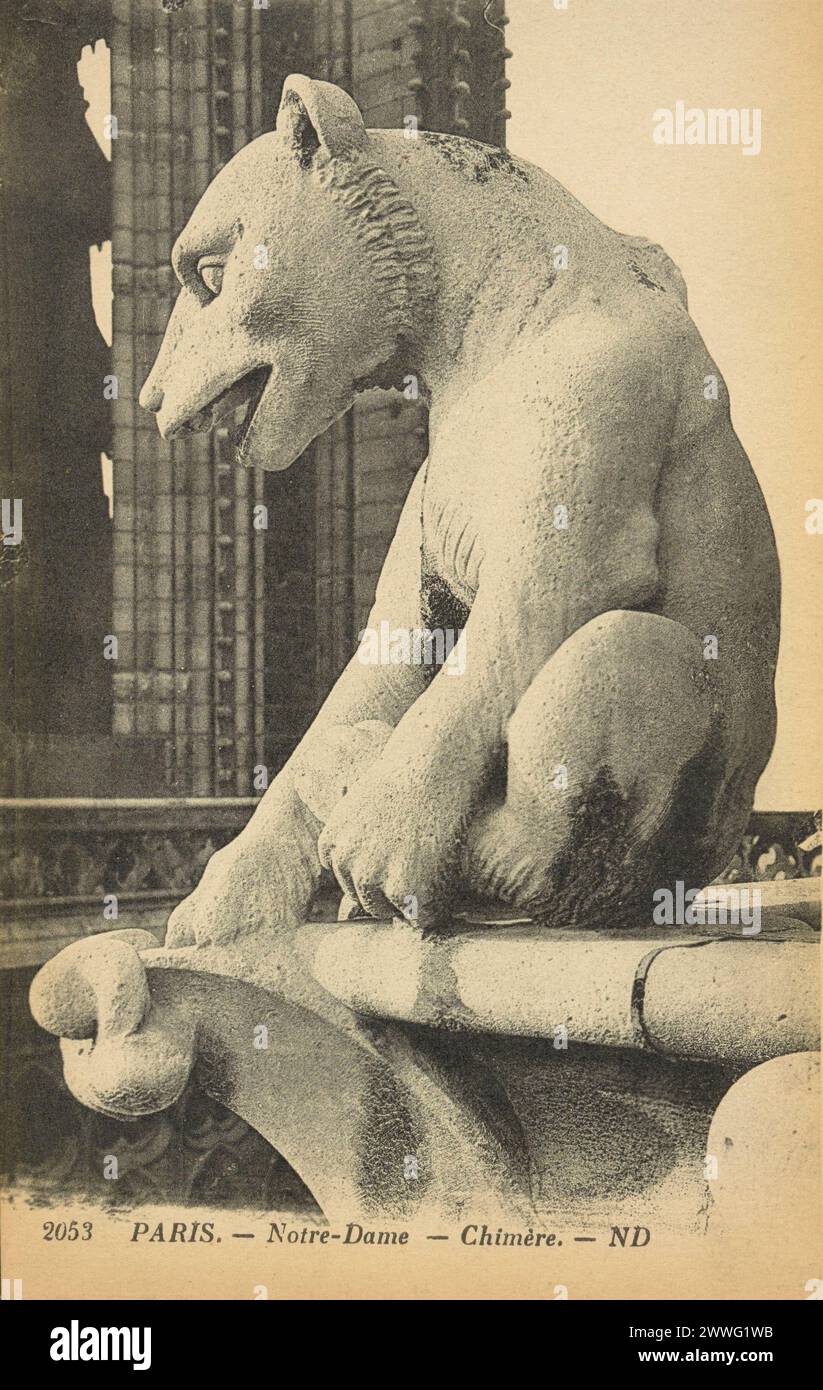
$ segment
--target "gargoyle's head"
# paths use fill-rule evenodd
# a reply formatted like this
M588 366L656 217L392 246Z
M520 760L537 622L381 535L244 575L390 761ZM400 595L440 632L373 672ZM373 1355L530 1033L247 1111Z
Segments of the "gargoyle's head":
M414 213L390 178L369 158L368 139L359 110L345 92L329 84L294 75L286 81L275 130L252 141L232 158L207 189L173 250L173 265L181 286L158 357L140 395L140 404L156 413L163 438L236 419L232 432L242 461L272 469L286 469L315 437L348 408L360 388L396 382L413 355L415 337L428 287L428 244Z

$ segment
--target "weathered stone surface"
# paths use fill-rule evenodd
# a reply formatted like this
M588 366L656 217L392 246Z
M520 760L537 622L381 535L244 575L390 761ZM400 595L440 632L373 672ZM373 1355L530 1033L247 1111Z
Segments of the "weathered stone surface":
M816 940L776 942L758 939L758 945L748 952L748 942L732 940L704 944L691 950L672 948L657 955L648 969L643 1023L652 1044L671 1055L718 1058L750 1065L782 1053L819 1047L820 1036L819 949Z
M209 186L174 248L181 290L141 400L166 437L210 427L242 407L238 438L242 461L282 470L367 387L411 384L430 409L430 455L410 489L360 646L303 742L233 846L222 849L170 922L169 944L210 943L266 927L295 928L307 919L323 866L334 874L351 904L377 920L413 908L421 926L442 926L462 892L543 915L550 925L632 927L659 887L680 880L697 889L724 869L739 842L774 735L773 680L778 628L776 556L765 505L730 421L726 389L687 311L682 277L661 249L606 228L545 173L497 149L447 135L368 130L351 98L337 87L297 75L286 82L275 129L240 149ZM440 636L441 657L421 656L420 629ZM394 634L387 651L373 657L374 634Z
M740 1078L720 1102L708 1134L707 1153L717 1159L717 1178L709 1184L710 1204L710 1229L719 1236L748 1230L753 1245L778 1241L790 1247L801 1235L813 1236L821 1208L820 1087L820 1059L817 1053L800 1051L767 1061Z
M768 927L780 927L779 918L787 918L819 929L821 922L821 885L823 881L818 873L808 876L748 883L736 877L733 881L710 884L696 895L694 902L695 910L703 910L708 921L723 924L723 907L729 904L729 894L744 890L758 895L757 900L768 917ZM781 853L788 869L793 869L781 845L774 845L772 849ZM800 854L799 848L795 848L795 856Z
M292 1164L328 1217L383 1213L403 1217L476 1211L525 1219L543 1211L584 1223L649 1218L699 1229L705 1205L703 1162L712 1110L742 1070L761 1058L815 1046L817 1019L799 1004L817 959L809 928L784 929L782 939L723 940L643 933L611 939L605 934L461 928L448 937L429 938L408 924L308 923L300 933L240 937L234 944L157 950L149 933L113 933L76 944L44 966L32 989L32 1007L41 1024L62 1033L67 1082L79 1099L111 1114L141 1114L170 1104L195 1064L198 1083L254 1126ZM784 987L788 1020L775 1028L761 985L770 970ZM713 962L687 1012L680 1003L692 977L694 952Z
M351 1216L381 1210L400 1215L421 1210L457 1211L472 1201L490 1211L528 1214L528 1165L515 1115L493 1079L460 1050L453 1052L448 1037L357 1018L314 981L291 943L245 938L241 946L144 951L141 959L126 933L93 939L72 956L70 947L44 967L32 990L32 1009L43 1026L95 1029L87 1011L90 998L102 1008L95 1039L63 1044L67 1083L82 1102L109 1113L142 1113L163 1108L175 1098L171 1081L191 1067L193 1038L202 1085L258 1129L292 1163L326 1213ZM134 994L147 994L146 971L151 985L151 1003L141 1023L110 1048L114 1027L107 993L98 983L110 967L113 952L122 976L131 975ZM419 1162L424 1177L410 1185L404 1175L407 1154ZM266 1047L255 1044L263 1027Z
M140 931L122 931L75 942L42 968L31 989L31 1010L41 1026L60 1036L66 1082L77 1098L92 1108L120 1118L165 1109L180 1097L189 1077L194 1060L196 1025L184 1012L168 1008L161 1000L152 1000L138 950L156 947L153 935Z
M610 934L603 932L549 932L537 927L477 929L432 938L400 922L391 927L362 921L335 930L311 925L301 937L301 947L310 952L313 974L328 990L358 1012L427 1024L522 1036L553 1038L561 1026L573 1043L651 1048L669 1055L751 1064L781 1052L814 1047L819 1042L818 963L815 936L803 925L780 918L771 936L768 929L752 939L719 939L681 931Z

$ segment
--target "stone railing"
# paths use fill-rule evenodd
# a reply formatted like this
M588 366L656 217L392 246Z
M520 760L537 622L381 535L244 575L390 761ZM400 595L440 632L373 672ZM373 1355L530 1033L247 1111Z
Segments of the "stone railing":
M740 1198L779 1224L803 1210L819 1169L815 1091L819 1037L819 881L806 879L762 885L762 917L755 935L731 924L621 932L545 930L518 923L489 927L460 921L451 932L427 936L406 922L311 922L298 933L239 938L233 945L167 951L148 932L118 931L73 943L39 971L30 996L40 1025L60 1037L67 1084L83 1103L112 1116L147 1115L173 1104L191 1081L245 1119L288 1161L330 1221L373 1216L446 1220L472 1210L522 1223L563 1217L582 1231L598 1224L662 1223L691 1231L733 1223ZM705 890L707 922L718 919L719 888Z
M196 885L211 854L239 833L258 803L254 798L145 799L45 798L0 799L0 967L11 968L39 964L74 939L124 925L138 925L156 932L161 941L170 910ZM117 898L115 917L106 899Z
M0 969L39 964L76 938L128 925L151 930L161 940L171 908L196 885L211 854L238 834L257 806L257 797L145 799L47 798L0 799ZM805 813L755 813L735 856L723 876L724 881L791 879L820 873L821 849L813 815ZM112 894L117 898L117 917L103 910Z

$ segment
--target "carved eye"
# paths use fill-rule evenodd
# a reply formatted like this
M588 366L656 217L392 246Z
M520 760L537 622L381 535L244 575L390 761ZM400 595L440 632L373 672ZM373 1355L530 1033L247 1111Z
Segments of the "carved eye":
M222 286L224 267L222 263L208 260L201 260L197 266L197 274L211 296L216 297L220 292Z

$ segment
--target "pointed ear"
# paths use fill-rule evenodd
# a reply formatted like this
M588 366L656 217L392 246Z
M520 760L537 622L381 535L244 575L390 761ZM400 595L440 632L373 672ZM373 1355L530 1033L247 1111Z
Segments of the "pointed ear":
M360 110L348 94L335 85L295 74L285 80L275 128L293 149L302 167L308 168L318 150L323 149L330 157L354 157L365 147L366 133Z

